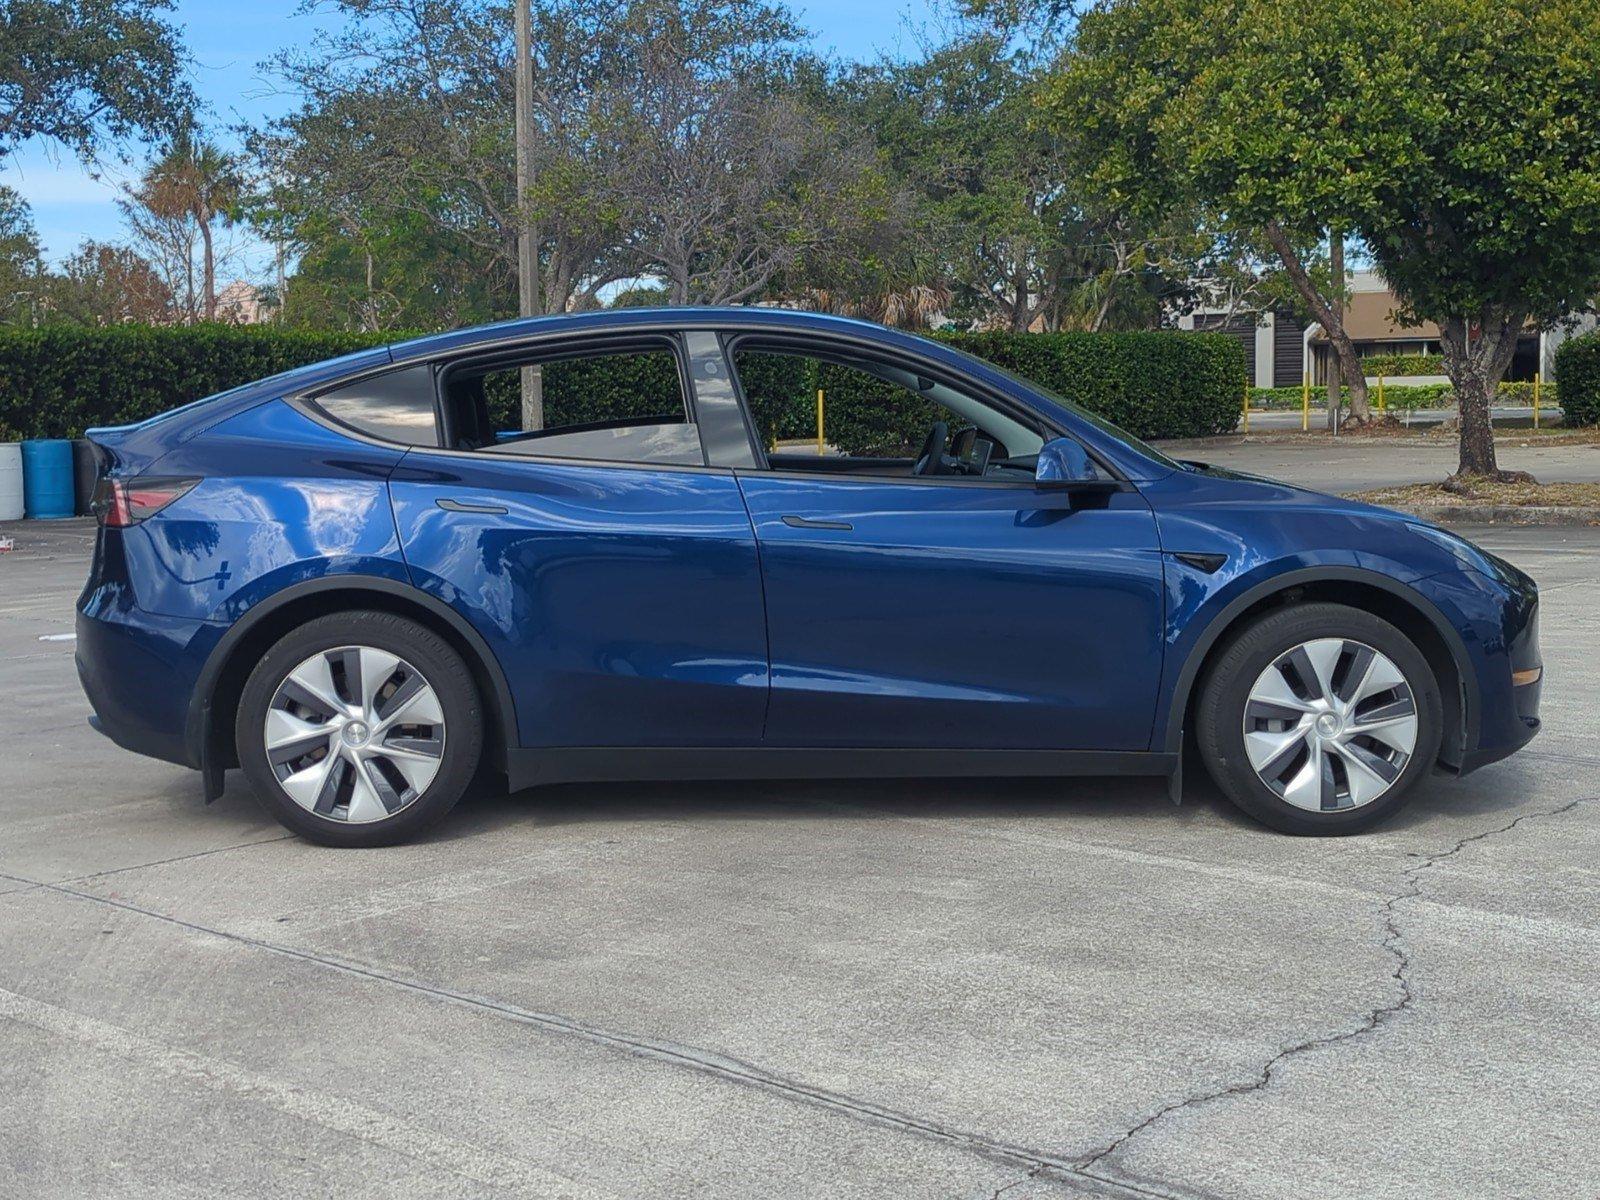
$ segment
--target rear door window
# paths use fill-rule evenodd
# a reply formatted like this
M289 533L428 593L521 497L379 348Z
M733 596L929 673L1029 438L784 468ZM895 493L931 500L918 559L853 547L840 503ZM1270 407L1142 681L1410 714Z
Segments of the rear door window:
M685 396L678 356L670 346L661 345L479 366L468 364L452 368L445 378L444 395L451 416L452 448L502 454L644 464L704 465L698 429ZM527 401L537 395L543 409ZM524 372L537 375L525 383Z

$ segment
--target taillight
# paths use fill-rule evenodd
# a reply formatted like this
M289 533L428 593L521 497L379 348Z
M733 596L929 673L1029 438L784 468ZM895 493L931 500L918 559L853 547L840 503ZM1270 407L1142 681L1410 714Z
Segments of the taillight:
M120 528L131 526L157 513L190 491L200 480L193 478L139 478L128 480L102 477L97 484L90 508L102 526Z

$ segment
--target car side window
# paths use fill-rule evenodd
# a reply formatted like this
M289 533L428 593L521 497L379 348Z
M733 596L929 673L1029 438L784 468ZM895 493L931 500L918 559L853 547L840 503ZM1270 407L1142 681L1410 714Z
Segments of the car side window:
M664 344L550 358L459 364L444 374L443 393L451 448L501 455L517 455L642 464L704 465L699 435L686 399L676 352ZM538 396L543 409L528 401Z
M839 474L939 477L946 480L1032 480L1037 456L1047 436L1042 427L966 391L893 362L845 353L811 353L747 340L736 346L732 361L770 468Z
M423 364L368 377L321 394L314 401L315 406L340 423L369 436L396 443L415 446L436 446L440 444L436 412L433 367Z

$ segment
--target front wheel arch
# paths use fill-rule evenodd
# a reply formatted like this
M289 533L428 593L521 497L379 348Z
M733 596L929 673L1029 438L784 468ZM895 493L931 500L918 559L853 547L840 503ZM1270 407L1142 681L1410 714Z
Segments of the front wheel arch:
M1287 572L1257 584L1240 594L1211 619L1191 650L1177 678L1159 746L1171 753L1182 753L1190 708L1207 670L1231 634L1270 609L1300 602L1325 601L1363 608L1395 626L1418 646L1435 674L1444 706L1444 735L1438 762L1448 770L1458 771L1466 751L1476 744L1479 708L1475 676L1467 650L1459 634L1433 604L1414 589L1379 573L1351 567L1318 567Z
M480 693L487 722L483 742L484 759L494 770L504 773L507 748L516 744L517 730L514 703L505 677L489 646L465 619L443 602L409 585L377 576L332 576L295 584L251 607L221 638L202 668L190 705L185 738L193 762L209 777L238 764L233 719L246 679L263 653L288 631L313 618L344 610L374 609L413 619L446 639L467 664Z

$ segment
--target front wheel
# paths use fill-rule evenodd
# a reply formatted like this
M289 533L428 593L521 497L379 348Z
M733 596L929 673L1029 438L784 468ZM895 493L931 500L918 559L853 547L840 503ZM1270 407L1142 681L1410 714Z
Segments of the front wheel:
M1364 611L1332 603L1307 603L1280 609L1258 619L1233 637L1216 661L1199 696L1197 738L1208 770L1232 803L1274 828L1297 834L1347 834L1367 829L1394 813L1437 757L1442 731L1442 705L1436 679L1421 651L1394 626Z
M377 846L406 840L444 816L459 799L473 776L482 748L482 708L469 669L446 641L422 625L391 613L362 611L331 614L311 621L283 637L263 657L244 686L237 718L236 741L240 764L258 798L280 823L314 841L334 846Z

